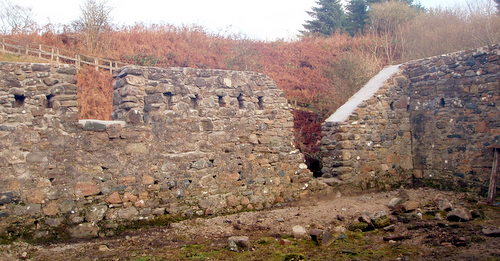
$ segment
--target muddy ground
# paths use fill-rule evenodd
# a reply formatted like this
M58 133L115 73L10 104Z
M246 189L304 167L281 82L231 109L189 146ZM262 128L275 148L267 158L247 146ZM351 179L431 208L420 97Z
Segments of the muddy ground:
M192 219L174 223L161 227L144 228L126 231L114 237L46 244L30 244L18 241L7 245L0 246L0 260L132 260L136 261L159 260L500 260L500 238L496 235L486 235L484 229L492 229L500 227L500 208L479 204L477 197L469 194L438 191L430 189L414 189L346 196L336 193L317 199L311 199L274 209L255 212L247 212L224 216ZM309 238L293 238L292 228L297 225L303 227L308 231L319 229L331 235L331 240L315 242ZM447 216L452 209L440 210L439 200L450 203L453 209L466 209L473 217L471 221L457 220ZM249 237L250 248L237 252L228 250L228 237L241 235ZM372 222L376 217L387 215L388 224L376 225ZM395 197L403 200L392 209L387 206Z

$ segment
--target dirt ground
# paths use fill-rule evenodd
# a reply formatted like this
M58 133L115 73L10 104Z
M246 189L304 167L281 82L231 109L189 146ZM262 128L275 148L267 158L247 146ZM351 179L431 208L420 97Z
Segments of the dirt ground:
M158 227L130 230L114 237L80 241L34 245L23 242L15 242L9 245L0 246L0 260L134 260L138 261L157 260L500 260L500 238L483 235L483 227L500 227L500 211L498 207L480 205L469 195L462 193L443 192L430 189L403 190L407 198L418 203L417 209L404 213L396 213L387 207L390 200L401 195L402 191L381 192L352 196L343 196L338 193L323 197L323 199L311 199L274 209L255 212L247 212L209 218L197 218L169 224L165 227ZM453 222L439 217L435 201L439 198L445 198L455 206L462 206L476 213L476 218L468 222ZM387 228L361 232L352 228L359 216L384 213L389 216L393 225ZM307 230L315 228L331 232L334 240L328 244L318 245L308 239L297 239L292 237L292 226L301 225ZM250 237L251 249L240 252L234 252L227 249L227 237L240 235ZM346 230L351 225L351 231Z

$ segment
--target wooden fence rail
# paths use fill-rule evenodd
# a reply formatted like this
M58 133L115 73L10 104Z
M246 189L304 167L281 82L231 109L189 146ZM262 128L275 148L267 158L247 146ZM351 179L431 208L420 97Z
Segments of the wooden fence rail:
M25 55L35 57L52 62L69 64L73 64L78 67L85 65L94 66L96 70L101 69L108 70L112 74L114 70L126 65L126 63L105 59L79 54L71 54L70 52L54 47L42 45L39 45L35 47L28 45L23 45L17 42L3 38L0 42L0 52L17 55Z

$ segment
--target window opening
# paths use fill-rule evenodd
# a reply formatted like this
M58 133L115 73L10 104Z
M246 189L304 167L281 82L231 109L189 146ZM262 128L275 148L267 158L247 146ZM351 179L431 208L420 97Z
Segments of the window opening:
M162 94L166 97L167 110L171 110L173 106L173 96L174 96L172 92L166 92Z
M225 107L226 105L225 100L224 102L224 97L222 96L218 96L218 101L219 107Z
M196 93L195 97L190 98L191 100L191 108L194 109L198 109L199 103L198 105L199 101L199 97Z
M263 110L264 109L264 105L263 98L264 97L260 96L258 98L258 106L259 110Z
M14 107L23 107L25 102L25 98L27 98L23 95L16 95L14 96L15 100L13 106Z
M47 108L53 108L53 102L52 98L56 95L50 94L48 95L46 95L47 105L46 103Z
M243 94L239 94L238 98L237 96L238 104L239 108L242 109L244 108L244 99Z

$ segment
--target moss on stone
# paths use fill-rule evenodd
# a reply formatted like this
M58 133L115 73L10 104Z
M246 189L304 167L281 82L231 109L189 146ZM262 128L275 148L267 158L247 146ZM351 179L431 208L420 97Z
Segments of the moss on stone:
M376 229L377 228L381 228L389 226L391 223L391 221L389 217L387 216L382 216L382 217L375 219L373 223Z
M352 224L347 228L351 231L366 231L370 230L370 225L366 223L362 222L356 222Z

